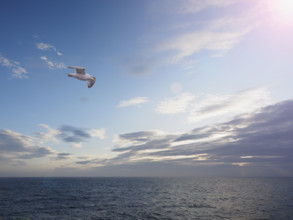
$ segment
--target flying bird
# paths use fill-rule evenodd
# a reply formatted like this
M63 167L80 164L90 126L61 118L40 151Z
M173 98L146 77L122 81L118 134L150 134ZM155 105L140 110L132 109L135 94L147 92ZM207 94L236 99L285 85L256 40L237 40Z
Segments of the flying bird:
M75 69L75 73L66 74L70 77L73 77L80 80L85 81L89 82L88 83L88 88L91 88L94 84L96 80L97 79L93 76L89 74L85 73L85 69L84 67L68 66L68 68L73 69Z

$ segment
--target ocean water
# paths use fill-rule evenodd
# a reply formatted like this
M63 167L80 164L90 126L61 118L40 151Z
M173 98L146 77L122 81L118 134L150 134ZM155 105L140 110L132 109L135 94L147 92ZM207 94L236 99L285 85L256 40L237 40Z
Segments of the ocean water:
M213 220L220 219L245 219L249 220L256 219L293 219L293 178L214 178L209 178L0 178L0 220L12 219L23 220L35 220L90 219L201 219Z

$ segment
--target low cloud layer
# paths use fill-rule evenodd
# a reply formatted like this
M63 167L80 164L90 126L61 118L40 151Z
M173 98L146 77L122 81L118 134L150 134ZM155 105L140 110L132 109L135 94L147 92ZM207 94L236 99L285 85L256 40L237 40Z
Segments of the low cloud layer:
M269 92L264 88L257 88L255 89L244 90L231 95L222 95L206 94L200 101L192 103L190 114L189 112L188 121L191 122L195 122L214 117L228 115L226 114L232 115L239 114L256 111L256 110L269 104L270 103Z
M238 169L246 169L246 175L263 174L293 176L293 164L292 160L293 154L293 115L292 111L293 107L293 100L289 100L272 105L267 106L258 111L236 117L228 122L216 124L195 129L189 132L178 134L167 133L156 131L142 131L131 133L122 134L116 137L116 147L112 150L119 155L111 159L79 161L79 164L94 166L104 166L105 171L112 166L119 167L127 167L132 170L133 166L141 167L141 165L148 166L152 164L158 169L166 168L164 164L168 164L173 168L177 166L178 169L184 167L189 171L189 167L204 169L211 166L215 169L222 168L221 172Z
M53 150L49 147L37 145L32 137L21 134L10 130L5 129L1 129L3 130L0 130L0 152L3 158L10 162L12 161L24 159L31 159L36 158L47 157L55 154L55 151ZM2 161L1 159L0 162Z
M190 93L182 93L170 98L164 100L158 103L156 110L157 114L169 115L183 113L187 114L187 122L192 123L208 119L223 118L230 118L236 115L250 112L254 112L270 103L270 98L269 93L266 88L256 88L252 89L245 90L229 95L207 94L203 94L196 96Z
M178 133L170 133L157 130L142 131L120 134L115 137L115 146L111 152L117 156L111 157L83 157L75 158L69 165L78 173L80 168L88 175L123 175L128 176L137 175L238 175L289 176L293 176L293 135L293 100L289 100L264 107L256 111L238 116L227 122L196 128L188 132ZM41 143L48 142L65 142L76 144L88 141L94 137L104 138L103 129L97 130L88 130L72 126L64 125L57 129L53 129L46 125L42 124L47 132L37 133L35 137L25 135L6 129L0 130L0 163L6 165L23 166L27 160L42 158L48 158L57 162L71 159L75 155L65 152L58 152Z
M0 163L8 165L21 165L30 159L47 158L51 160L59 161L71 159L74 156L70 153L64 152L59 152L46 145L53 143L57 144L64 143L72 143L72 147L82 147L82 143L90 141L90 139L96 137L100 139L105 139L105 129L95 129L89 130L67 125L63 125L58 129L54 129L49 126L45 124L40 124L38 125L46 130L42 132L35 132L34 136L30 136L6 129L0 130Z

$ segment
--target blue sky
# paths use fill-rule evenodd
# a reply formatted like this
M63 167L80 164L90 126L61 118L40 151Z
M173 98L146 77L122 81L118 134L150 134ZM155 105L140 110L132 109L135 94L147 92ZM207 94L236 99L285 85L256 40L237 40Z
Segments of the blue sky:
M292 98L293 6L289 0L218 0L172 0L152 1L146 0L74 1L37 1L3 0L0 9L1 34L0 39L0 176L146 176L191 175L292 176L293 132ZM70 65L85 67L86 71L97 78L95 85L88 90L86 83L66 76L73 71L66 67Z

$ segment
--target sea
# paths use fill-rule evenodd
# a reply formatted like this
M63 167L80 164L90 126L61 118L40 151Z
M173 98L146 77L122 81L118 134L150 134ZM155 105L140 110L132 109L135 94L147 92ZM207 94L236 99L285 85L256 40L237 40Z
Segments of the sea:
M167 178L163 177L119 178L55 178L0 178L0 220L63 220L126 219L191 219L208 220L227 219L248 220L293 219L293 178L226 178L204 177L173 177Z

